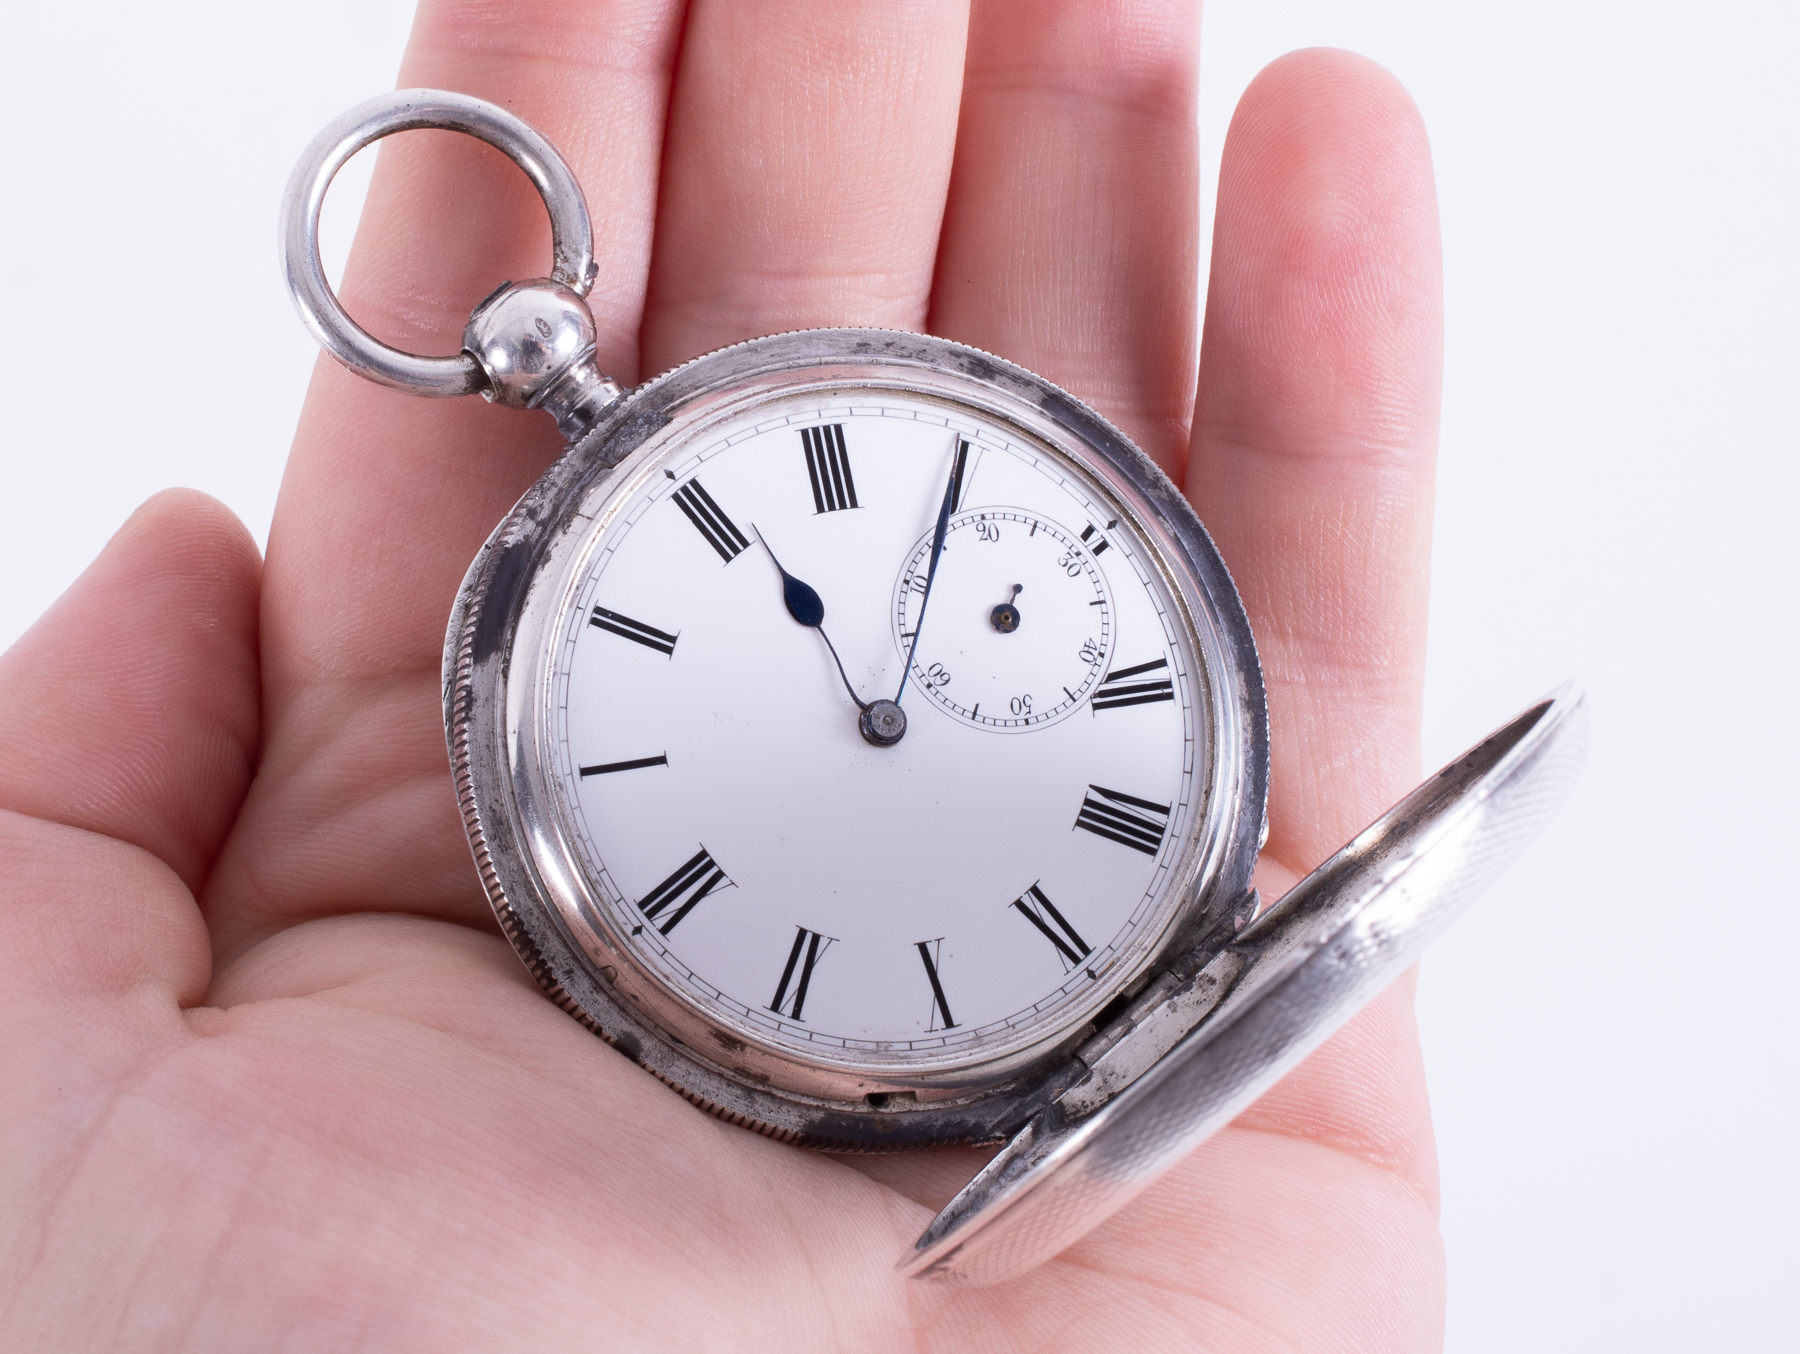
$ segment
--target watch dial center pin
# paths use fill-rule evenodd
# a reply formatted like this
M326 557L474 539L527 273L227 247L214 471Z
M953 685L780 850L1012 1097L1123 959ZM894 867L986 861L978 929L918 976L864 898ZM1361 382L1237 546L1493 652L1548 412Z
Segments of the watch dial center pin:
M892 700L880 699L866 706L858 719L859 729L866 741L878 747L892 747L904 737L907 727L907 716L901 706Z

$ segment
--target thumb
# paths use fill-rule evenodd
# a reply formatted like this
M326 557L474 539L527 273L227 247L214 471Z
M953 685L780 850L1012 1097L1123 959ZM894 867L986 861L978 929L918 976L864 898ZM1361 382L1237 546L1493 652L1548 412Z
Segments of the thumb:
M194 491L173 490L152 498L129 519L84 574L0 660L0 809L79 828L142 848L158 857L193 891L199 889L240 806L254 769L260 732L257 613L261 566L256 547L242 524L223 505Z

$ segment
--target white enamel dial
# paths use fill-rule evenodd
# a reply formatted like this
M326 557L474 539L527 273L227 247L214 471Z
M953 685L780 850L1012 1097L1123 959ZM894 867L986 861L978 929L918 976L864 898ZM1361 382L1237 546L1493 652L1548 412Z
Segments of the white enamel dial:
M597 924L653 981L737 1039L850 1071L956 1072L1048 1041L1084 1022L1155 955L1179 912L1178 884L1208 788L1206 691L1188 629L1151 551L1101 485L1055 448L997 418L939 399L872 387L766 399L655 455L605 501L569 577L541 688L540 741L562 826ZM960 457L962 486L925 612L905 735L894 747L874 747L858 733L858 703L895 697L923 594L908 581L923 574L947 480ZM776 559L823 601L826 640L788 612ZM1011 631L995 626L994 608L1011 601L1020 619Z

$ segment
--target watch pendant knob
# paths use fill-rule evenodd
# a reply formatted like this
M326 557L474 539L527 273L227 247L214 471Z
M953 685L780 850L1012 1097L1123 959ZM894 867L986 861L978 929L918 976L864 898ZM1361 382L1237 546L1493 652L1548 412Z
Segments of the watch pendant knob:
M476 308L464 332L463 349L477 361L487 378L486 399L512 408L540 408L552 413L565 437L572 443L593 426L601 411L621 397L621 387L599 371L595 363L595 326L585 301L574 290L552 279L537 279L503 285Z

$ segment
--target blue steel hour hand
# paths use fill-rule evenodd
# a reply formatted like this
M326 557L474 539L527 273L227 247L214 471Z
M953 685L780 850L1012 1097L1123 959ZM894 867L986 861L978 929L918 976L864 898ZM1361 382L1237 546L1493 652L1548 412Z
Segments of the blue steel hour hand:
M791 617L802 626L816 630L827 645L850 697L859 710L859 724L867 723L872 704L862 701L849 680L834 646L823 628L824 606L819 594L811 586L789 573L776 556L753 522L751 527L781 576L784 603ZM904 719L900 728L891 739L877 745L890 746L904 734ZM864 729L865 737L869 737L869 731Z

